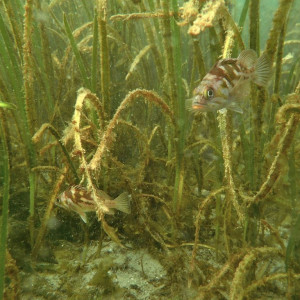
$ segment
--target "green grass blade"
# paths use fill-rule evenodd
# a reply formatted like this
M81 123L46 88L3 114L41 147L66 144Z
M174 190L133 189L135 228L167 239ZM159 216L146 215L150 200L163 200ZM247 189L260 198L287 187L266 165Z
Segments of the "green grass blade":
M291 260L294 259L298 260L298 265L299 263L299 257L298 253L296 256L296 249L299 254L300 242L300 213L298 216L295 224L294 227L292 227L290 236L288 242L286 250L285 264L286 270L287 272L289 269L291 264Z
M86 68L85 68L83 60L77 46L76 42L74 38L68 22L65 13L64 15L64 20L65 30L68 38L70 42L71 47L75 56L77 62L85 87L90 88L90 83L87 74Z
M8 54L11 61L11 64L16 78L21 82L21 74L19 70L19 64L15 55L14 47L5 26L4 21L0 13L0 31L4 41L7 51Z
M250 0L245 0L243 8L239 19L238 26L242 28L241 31L243 30L244 25L246 18L248 10Z
M96 90L97 74L97 70L98 52L98 25L97 18L98 18L97 14L97 10L95 10L94 18L93 31L93 48L92 57L92 61L91 84L91 88L92 92L95 92Z
M7 236L8 214L9 190L10 186L9 160L9 156L6 139L5 133L1 121L0 123L0 149L2 160L2 169L0 171L3 175L3 186L2 209L2 221L0 230L1 234L0 241L0 299L3 300L4 286L5 265L6 249Z

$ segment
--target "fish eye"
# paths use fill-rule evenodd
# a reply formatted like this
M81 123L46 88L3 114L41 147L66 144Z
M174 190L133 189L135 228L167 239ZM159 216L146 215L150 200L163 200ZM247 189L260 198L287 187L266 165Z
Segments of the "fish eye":
M214 97L214 90L211 88L210 88L206 90L206 98L209 99Z

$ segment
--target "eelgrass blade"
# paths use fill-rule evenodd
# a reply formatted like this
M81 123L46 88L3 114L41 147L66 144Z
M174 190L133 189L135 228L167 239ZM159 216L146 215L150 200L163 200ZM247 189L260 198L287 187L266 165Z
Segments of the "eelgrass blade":
M238 26L240 29L241 36L244 28L245 21L246 19L249 6L250 0L245 0L241 13L238 24ZM234 48L233 53L234 57L237 57L239 53L238 51L237 44L236 44Z
M288 174L290 186L290 196L291 204L293 209L296 209L297 193L297 174L296 169L295 150L295 145L294 143L291 147L291 149L288 160L289 170Z
M182 83L182 68L181 47L181 43L180 30L174 18L171 19L172 31L172 40L174 52L174 56L175 78L177 90L177 102L176 100L177 107L173 109L175 109L178 120L179 137L177 148L178 153L177 158L175 181L174 192L174 207L178 214L182 205L182 197L184 177L184 172L183 155L185 143L185 113L186 115L184 93ZM177 0L172 0L172 8L176 14L178 11L178 5Z
M292 227L290 236L288 242L286 250L285 265L286 271L288 271L290 267L291 261L293 259L294 259L298 260L298 264L299 264L299 260L300 258L298 254L295 253L298 252L299 254L300 244L300 215L299 213L295 224L294 227Z
M1 14L0 15L0 30L2 37L1 39L0 37L0 48L1 62L2 60L4 66L6 66L6 72L9 84L10 84L13 89L14 92L18 94L16 98L17 100L21 100L22 98L21 89L22 91L22 86L21 73L18 69L19 66L14 55L9 52L11 52L11 48L8 34L5 27ZM21 102L23 101L19 101L19 105Z
M97 20L98 20L97 10L95 9L94 15L93 34L93 48L92 57L92 61L91 84L91 91L95 93L96 91L97 74L97 70L98 52L98 24Z
M0 245L0 299L3 300L4 288L5 263L6 251L7 234L8 216L8 211L9 195L10 183L9 160L9 154L7 146L7 138L4 131L3 126L1 121L0 123L0 151L2 159L2 164L1 162L2 170L0 168L0 174L3 173L3 187L2 210L2 216L1 221L2 219L0 230L1 230Z
M63 17L64 19L65 30L70 43L71 47L76 59L76 61L78 65L85 87L90 88L90 83L87 74L86 68L85 68L83 60L77 46L76 42L74 38L67 19L65 13Z
M239 129L241 141L241 147L242 149L244 162L246 174L246 178L245 178L248 183L251 181L251 177L249 165L250 158L249 147L249 142L247 137L246 132L242 118L243 117L239 115L238 118L240 118L240 124Z
M12 43L8 33L5 26L4 21L0 13L0 31L3 38L4 43L11 62L12 68L17 79L18 80L21 82L21 78L19 70L19 64L17 59L15 55L14 47Z
M245 0L244 4L239 20L238 25L241 29L242 32L244 25L248 10L250 0Z
M290 70L287 78L286 83L284 87L284 92L283 94L285 95L293 91L293 85L295 84L295 80L294 79L296 75L296 74L295 70L299 69L300 59L299 57L293 64L290 68Z
M85 0L81 0L82 3L85 11L89 20L92 18L91 14L89 10L86 2L89 2Z

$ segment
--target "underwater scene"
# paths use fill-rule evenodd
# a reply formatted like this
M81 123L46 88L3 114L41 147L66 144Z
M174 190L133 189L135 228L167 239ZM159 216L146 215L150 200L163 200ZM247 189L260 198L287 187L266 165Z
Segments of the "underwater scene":
M300 0L39 0L0 0L0 300L26 299L116 299L151 300L230 299L300 299L300 133L298 127L300 120Z

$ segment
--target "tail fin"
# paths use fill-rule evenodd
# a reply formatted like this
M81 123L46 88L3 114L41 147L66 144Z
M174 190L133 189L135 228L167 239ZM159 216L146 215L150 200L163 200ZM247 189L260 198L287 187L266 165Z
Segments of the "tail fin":
M114 198L115 204L115 209L116 209L123 212L127 214L130 214L131 211L130 206L130 200L129 196L127 192L125 192L121 194L115 199Z
M268 56L265 53L259 57L256 63L253 81L258 85L261 86L267 86L267 84L270 78L272 73L271 62Z

